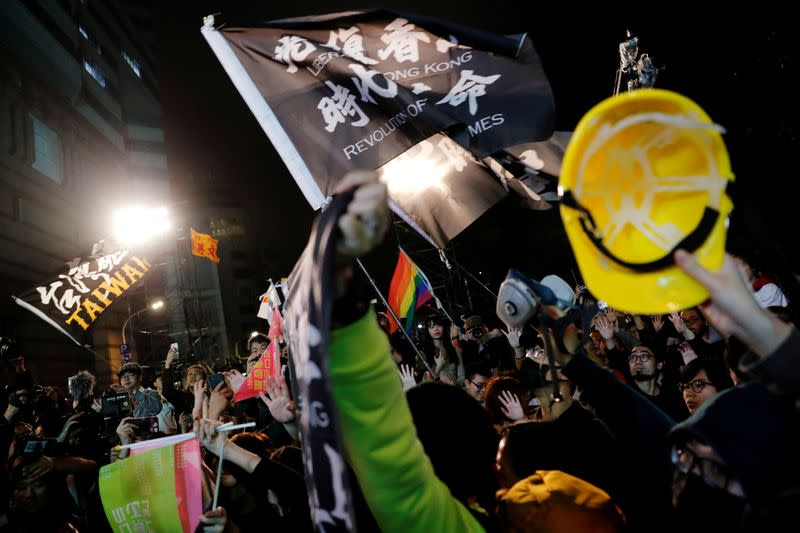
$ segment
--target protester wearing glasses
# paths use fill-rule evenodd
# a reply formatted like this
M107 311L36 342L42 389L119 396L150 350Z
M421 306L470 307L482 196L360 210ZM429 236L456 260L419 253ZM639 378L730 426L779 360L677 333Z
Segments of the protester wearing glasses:
M698 307L693 307L680 312L676 327L684 336L693 350L700 359L721 359L723 354L725 344L722 335L710 325ZM683 330L679 329L681 323L686 326Z
M733 387L732 381L725 365L721 361L696 359L688 363L681 373L680 382L678 386L690 414L694 414L701 405L722 390Z
M464 385L466 392L477 401L483 403L487 384L492 377L492 373L488 366L481 363L477 362L471 364L466 367Z
M628 358L630 375L635 388L672 418L677 421L684 420L689 414L682 399L674 387L665 386L663 372L664 362L663 357L655 355L660 352L644 345L640 345L633 348Z

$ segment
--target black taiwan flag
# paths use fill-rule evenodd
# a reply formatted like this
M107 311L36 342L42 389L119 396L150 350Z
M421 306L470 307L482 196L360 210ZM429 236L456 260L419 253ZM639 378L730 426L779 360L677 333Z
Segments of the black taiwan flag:
M209 17L202 31L223 67L269 137L313 208L320 208L346 172L356 169L377 170L393 162L391 177L383 173L394 202L393 209L408 216L440 246L506 194L507 190L482 161L475 169L463 162L462 151L478 162L508 147L549 140L553 131L554 105L550 87L536 52L527 36L503 37L439 20L385 10L367 10L267 22L245 23ZM444 193L460 210L458 223L453 224L444 219L451 210L445 206L421 214L415 202L392 192L397 188L419 200L432 187Z
M151 263L145 255L127 250L118 250L75 265L53 279L43 282L21 295L13 297L17 304L29 310L80 345L79 340L101 315L130 289L141 281L152 267Z

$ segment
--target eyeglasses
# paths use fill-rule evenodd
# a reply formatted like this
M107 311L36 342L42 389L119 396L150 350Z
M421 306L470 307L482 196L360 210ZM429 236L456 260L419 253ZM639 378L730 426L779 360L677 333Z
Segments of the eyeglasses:
M481 391L485 389L486 385L486 383L476 383L470 379L467 379L467 382L468 381L474 385L478 391Z
M676 471L676 475L684 479L691 473L701 477L705 483L712 487L727 490L731 477L724 465L709 458L699 457L687 447L673 446L671 453L671 461Z
M688 388L691 388L693 392L697 394L701 393L706 386L714 386L713 383L704 380L699 379L684 383L679 383L678 386L679 391L682 392Z
M655 356L653 354L646 352L640 352L636 353L632 353L628 359L630 363L642 362L643 363L648 361Z
M694 323L698 322L703 320L702 317L682 317L683 322L687 324Z

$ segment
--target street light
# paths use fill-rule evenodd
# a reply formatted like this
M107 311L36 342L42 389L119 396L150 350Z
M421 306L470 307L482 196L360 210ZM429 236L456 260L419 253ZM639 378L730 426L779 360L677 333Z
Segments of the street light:
M112 210L112 226L115 237L122 243L130 245L135 244L140 244L154 237L165 234L171 229L172 225L169 219L169 213L167 207L159 207L155 208L138 206L131 206Z
M123 325L122 330L122 344L126 344L125 330L129 322L132 318L141 314L149 310L153 310L155 311L163 308L164 304L163 300L156 300L147 307L136 312L130 315Z

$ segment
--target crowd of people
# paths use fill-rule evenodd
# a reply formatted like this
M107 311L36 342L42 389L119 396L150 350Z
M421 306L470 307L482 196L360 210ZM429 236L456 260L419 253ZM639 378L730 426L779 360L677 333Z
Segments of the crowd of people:
M504 328L490 312L466 314L453 324L435 308L420 309L422 326L412 346L383 311L372 309L355 319L332 316L328 372L355 494L353 503L359 529L390 531L668 531L687 527L718 531L780 531L790 526L800 491L799 371L796 357L800 344L782 289L741 258L727 257L720 272L706 272L688 253L676 252L675 261L712 295L707 303L667 315L639 316L611 309L581 286L571 287L555 275L542 281L556 292L565 318L559 328ZM118 371L119 384L101 394L91 373L82 370L66 380L69 399L60 398L55 388L36 385L25 366L24 347L4 343L7 395L0 433L6 456L0 531L111 531L98 491L98 469L109 462L128 460L126 444L160 436L194 432L203 447L204 487L214 486L218 462L222 460L218 508L211 509L210 491L204 489L202 531L312 530L297 423L298 408L285 373L258 397L233 403L234 391L271 343L261 334L249 340L249 355L243 368L212 369L200 362L186 365L174 348L167 353L162 371L148 384L138 363L125 363ZM380 184L368 182L367 206L350 204L364 220L341 227L342 238L366 239L368 248L381 239L356 227L382 212L373 206L386 198ZM255 428L229 436L215 429L225 422L255 422ZM332 309L355 308L354 302L338 302ZM278 337L283 362L288 363L284 342ZM342 299L359 293L339 288Z

